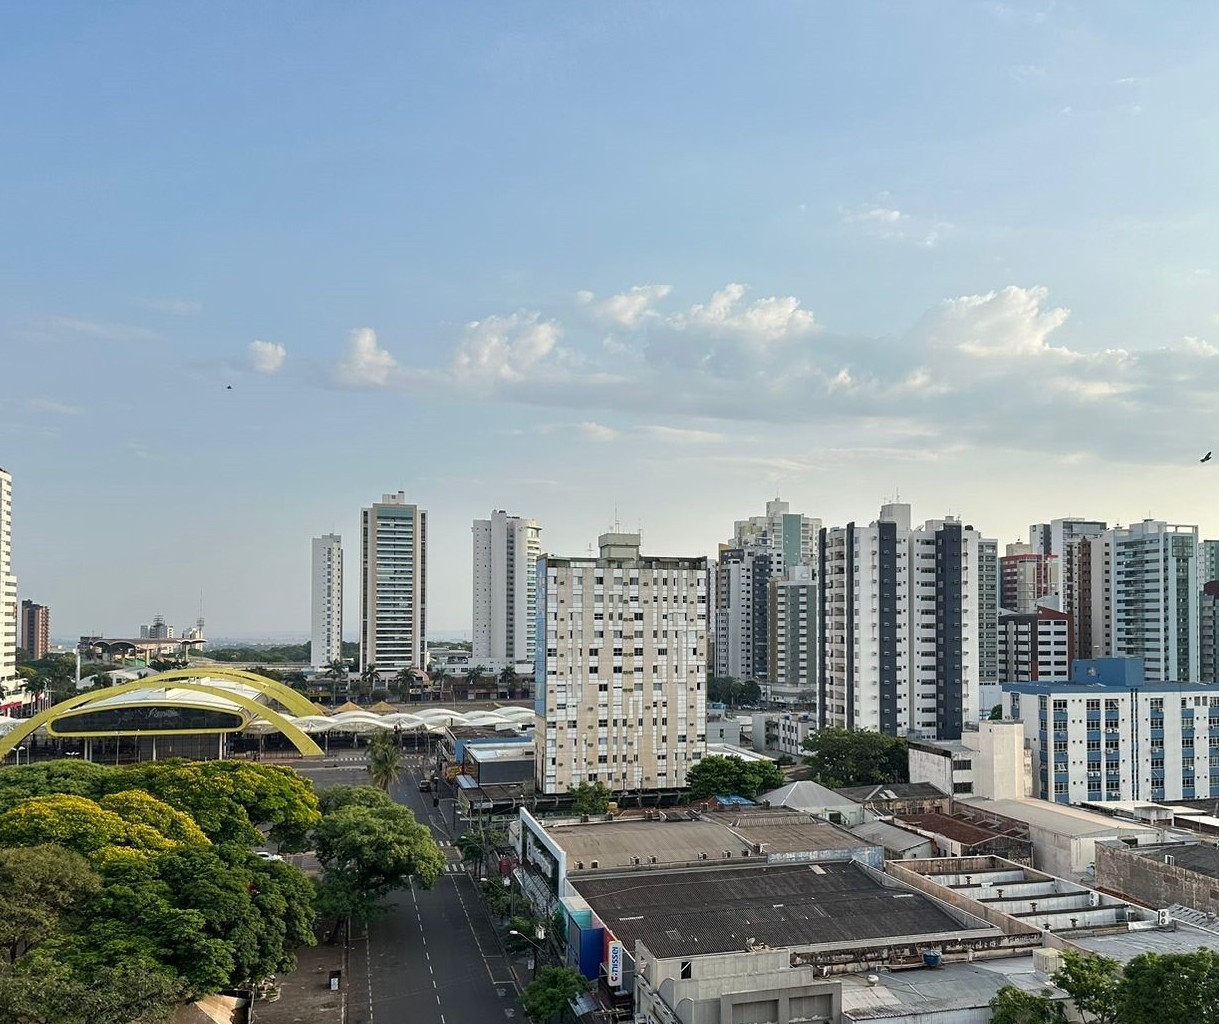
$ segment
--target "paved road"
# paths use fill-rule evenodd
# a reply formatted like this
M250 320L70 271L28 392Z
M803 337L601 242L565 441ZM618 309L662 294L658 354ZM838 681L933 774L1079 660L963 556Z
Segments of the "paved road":
M410 807L420 821L428 823L448 854L451 868L431 890L413 889L396 895L387 914L353 935L348 980L349 1024L480 1024L521 1019L511 967L502 954L478 897L475 883L461 868L440 814L444 807L432 808L430 794L419 794L415 769L393 793L396 800ZM320 786L365 783L368 779L362 768L312 768L305 771Z

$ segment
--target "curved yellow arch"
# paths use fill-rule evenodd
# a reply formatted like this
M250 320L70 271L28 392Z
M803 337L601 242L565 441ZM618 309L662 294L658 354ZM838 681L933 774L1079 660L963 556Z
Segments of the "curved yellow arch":
M80 709L90 704L129 692L149 689L149 680L161 677L147 678L74 696L24 721L0 739L0 759L4 758L25 738L66 711ZM267 721L290 740L303 756L323 756L323 751L311 738L281 714L244 695L205 683L181 680L173 682L175 687L210 694L230 701L250 712L252 716ZM121 735L135 735L139 730L123 731ZM275 681L263 679L269 684Z
M170 670L145 677L140 681L146 684L159 685L164 681L209 677L240 683L256 689L274 699L289 711L299 716L316 714L316 709L310 700L285 684L245 670L229 668L201 666Z

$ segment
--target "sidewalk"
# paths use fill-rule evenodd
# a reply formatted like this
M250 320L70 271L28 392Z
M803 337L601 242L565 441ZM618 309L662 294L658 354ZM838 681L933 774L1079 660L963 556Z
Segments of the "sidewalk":
M345 1019L345 1005L348 982L345 960L345 948L343 944L328 945L322 939L317 946L301 948L298 952L298 968L293 974L278 977L281 996L277 1001L257 1001L251 1006L250 1024L341 1024ZM329 990L330 970L344 970L340 991Z

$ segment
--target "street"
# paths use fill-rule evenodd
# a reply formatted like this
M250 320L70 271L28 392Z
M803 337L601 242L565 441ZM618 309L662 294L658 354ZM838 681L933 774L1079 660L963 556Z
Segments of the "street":
M476 1024L521 1018L510 964L503 956L491 924L480 902L476 882L459 865L460 859L450 840L442 814L446 800L433 809L430 795L418 792L417 758L409 758L411 769L391 793L396 801L410 808L420 822L427 824L448 855L450 867L431 891L415 888L398 893L390 900L388 913L366 926L353 925L347 983L350 1024ZM363 768L346 767L302 769L319 787L368 784Z

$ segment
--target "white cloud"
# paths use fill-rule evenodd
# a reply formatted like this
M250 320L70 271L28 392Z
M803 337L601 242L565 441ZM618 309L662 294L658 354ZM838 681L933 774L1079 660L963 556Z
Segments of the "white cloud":
M608 426L592 421L584 421L579 424L577 428L581 436L587 440L598 442L612 441L618 437L618 432Z
M1075 353L1048 345L1048 336L1066 322L1070 312L1065 308L1041 309L1049 293L1044 287L1024 288L1009 286L1000 291L946 300L937 312L930 340L934 347L950 347L964 355L985 359L1029 357L1047 355L1065 359L1075 358Z
M762 298L742 308L741 303L746 291L745 285L731 283L713 294L709 302L691 306L687 312L670 317L667 322L678 331L702 331L712 334L737 336L744 340L761 346L791 337L810 333L817 328L813 313L801 308L799 300L791 296Z
M390 384L399 367L393 355L379 346L375 331L370 328L362 328L352 332L349 339L347 358L336 367L335 379L340 385L353 388L377 388Z
M507 316L491 316L467 325L466 338L453 361L453 375L459 379L489 381L521 381L553 357L560 355L557 345L562 332L554 320L542 320L539 313L517 313Z
M951 230L953 226L945 221L913 215L882 203L875 203L841 211L841 220L844 225L865 236L882 240L903 242L923 248L934 248Z
M274 374L280 370L284 364L287 352L284 346L278 343L255 340L248 345L250 367L256 372L264 374Z
M673 286L665 284L635 286L622 293L616 294L592 306L593 312L599 317L610 320L624 327L633 328L646 316L655 315L653 307L671 293ZM592 304L595 297L592 292L583 291L577 293L577 300L582 304Z

